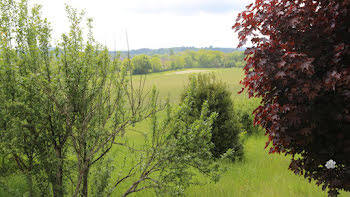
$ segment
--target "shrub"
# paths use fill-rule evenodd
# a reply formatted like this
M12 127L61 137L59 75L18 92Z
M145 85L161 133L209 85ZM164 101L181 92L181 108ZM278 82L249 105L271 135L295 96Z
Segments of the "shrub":
M222 171L217 162L214 158L211 149L214 145L211 141L213 124L217 117L217 113L208 111L208 103L204 102L198 118L197 118L191 123L188 122L188 115L192 110L191 102L186 102L191 98L187 97L181 105L174 109L169 118L169 123L165 122L166 129L161 131L165 132L165 136L160 135L158 139L164 139L164 141L160 140L164 146L157 149L162 153L159 156L159 163L162 167L160 172L159 181L160 184L156 190L159 195L167 194L171 196L184 196L186 190L190 185L197 184L204 184L208 181L203 182L194 178L199 173L204 176L215 182L219 181ZM158 141L157 139L153 141Z
M322 0L318 1L304 0L291 1L287 0L275 1L265 1L257 0L254 4L247 6L247 10L239 14L235 28L238 32L241 47L246 41L248 36L252 36L251 41L254 45L245 51L247 63L245 69L246 76L242 83L248 91L250 97L262 97L262 102L255 112L255 122L264 127L269 138L267 144L273 142L269 153L282 152L293 156L289 168L297 174L302 174L310 180L315 179L318 186L322 184L324 190L328 187L330 196L336 196L339 188L350 192L350 82L350 33L350 2L346 0ZM326 168L325 164L332 159L336 161L336 168Z
M258 100L254 101L255 100L237 100L242 102L235 103L235 107L234 108L237 112L239 116L239 120L242 126L242 130L247 132L248 135L252 135L259 134L263 133L262 128L257 125L254 125L254 117L253 113L254 109L258 106Z
M252 134L256 132L257 131L254 125L253 124L253 118L248 112L244 112L241 114L240 121L242 125L242 127L246 132L247 130L247 133L251 135Z
M217 81L214 74L198 74L190 77L188 85L182 95L181 102L189 102L192 109L188 115L188 119L189 123L192 122L200 117L200 113L204 102L208 102L208 107L210 112L216 112L218 115L217 119L213 122L212 137L211 141L214 145L211 151L216 158L218 158L230 148L235 151L235 157L241 157L243 153L243 148L239 140L238 134L241 132L241 127L233 108L233 102L231 99L231 95L226 84L220 81ZM187 97L189 98L187 100L183 99Z
M132 160L129 162L124 162L122 166L117 166L120 169L118 178L110 182L111 184L107 187L106 182L110 177L110 171L106 165L106 170L100 168L96 169L95 176L98 175L94 182L94 196L111 196L112 193L119 196L124 196L147 189L152 189L156 192L157 196L185 196L187 188L192 185L205 184L209 181L218 182L224 169L219 166L219 162L214 159L210 150L213 145L211 141L211 134L212 124L218 115L214 112L209 114L207 102L203 103L200 117L190 124L187 121L189 112L193 109L187 104L190 102L184 102L179 106L172 108L167 101L166 108L166 115L164 119L159 117L157 113L151 114L151 130L144 133L144 142L141 149L137 146L130 146L127 142L119 144L128 147L125 153L125 160ZM152 94L152 107L154 112L163 109L163 106L159 106L156 96L158 94L154 88ZM211 179L204 179L198 180L197 177L199 174ZM119 184L125 181L130 186L126 187ZM106 188L109 188L106 194ZM123 188L129 188L124 191Z

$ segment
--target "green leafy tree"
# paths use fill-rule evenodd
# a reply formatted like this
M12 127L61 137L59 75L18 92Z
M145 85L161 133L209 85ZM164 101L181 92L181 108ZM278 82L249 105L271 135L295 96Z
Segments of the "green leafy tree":
M132 180L129 187L120 196L125 196L146 189L155 189L155 192L160 195L183 196L186 189L191 185L199 183L194 178L197 173L201 173L208 177L213 181L218 181L220 177L220 171L218 163L214 161L214 158L211 152L213 145L211 141L211 132L213 123L218 115L214 112L210 113L208 109L208 103L204 102L199 117L191 123L187 123L188 115L192 109L190 99L188 96L181 105L171 110L170 105L167 105L166 118L160 122L155 112L151 118L151 132L145 135L145 144L141 150L134 153L137 157L132 164L128 166L130 170L124 170L126 173L118 178L109 190L107 196L109 196L118 188L124 180ZM152 98L153 108L153 112L158 111L157 105L156 93L154 89ZM134 151L134 149L128 148Z
M171 61L172 61L171 65L172 69L180 69L184 68L185 62L184 57L181 55L173 55L175 56L171 56Z
M73 196L88 196L89 176L91 168L94 165L107 154L112 147L117 137L122 135L127 127L148 117L152 112L149 104L145 100L143 92L140 89L133 87L133 81L132 77L127 77L131 68L128 60L124 66L115 65L111 58L107 49L102 47L96 43L92 35L92 30L91 19L88 19L88 40L84 42L81 26L83 19L83 13L78 13L76 9L67 7L68 18L71 24L69 33L62 36L63 40L60 45L61 51L59 58L60 62L54 78L59 80L55 83L47 85L47 89L48 95L56 108L60 110L66 121L64 127L69 135L74 153L76 157L74 161L76 165L76 179L75 177ZM145 56L140 56L142 60L149 61ZM137 64L136 60L133 64ZM143 88L142 84L139 88Z
M144 74L148 73L152 71L152 66L151 61L149 56L145 55L139 55L134 57L133 56L132 60L134 68L133 70L133 74Z
M53 157L47 158L45 154L51 146L55 140L51 134L54 129L55 123L60 122L59 118L50 124L47 118L51 115L50 105L40 86L41 79L46 76L46 66L50 63L49 49L50 31L48 23L40 18L40 6L35 5L29 11L26 0L20 2L10 1L1 1L0 5L1 13L1 37L0 64L1 96L0 112L2 116L0 125L1 145L7 147L3 152L7 158L13 158L17 166L17 168L26 178L29 196L34 196L38 194L40 189L49 189L44 187L45 182L51 182L55 191L58 180L51 175L58 171L58 165L50 165Z
M119 61L112 60L107 49L101 47L94 39L92 35L92 20L88 19L88 35L85 43L81 26L84 14L67 6L68 18L70 22L70 32L62 35L62 40L54 51L50 52L50 29L48 23L40 17L40 6L34 6L29 12L26 0L24 0L18 3L14 1L0 1L1 12L0 72L1 89L0 102L0 137L1 155L12 160L12 163L6 163L7 167L1 167L1 169L12 169L14 173L21 173L26 179L26 193L30 196L45 195L62 196L67 192L68 180L73 187L73 196L88 196L89 174L92 166L97 164L110 150L116 138L122 135L127 127L148 117L152 112L150 105L145 98L142 90L133 87L133 78L129 77L131 68L130 59L121 66ZM70 158L68 153L76 157Z
M218 115L217 119L213 122L212 137L211 141L215 145L211 150L214 156L218 158L230 148L234 150L236 156L239 158L243 155L243 147L239 140L239 134L241 131L241 126L234 110L233 106L233 102L231 99L231 95L226 84L220 81L217 81L214 74L198 74L190 77L190 81L184 92L183 91L181 102L188 102L192 109L189 112L187 120L188 125L199 117L204 102L208 102L208 108L210 112L216 112Z
M184 67L187 68L194 68L198 66L196 63L197 63L195 57L195 52L191 51L186 51L183 53L182 54L184 57L184 62L185 60Z
M150 61L151 61L152 71L153 72L158 72L162 70L162 64L160 59L159 56L153 56Z

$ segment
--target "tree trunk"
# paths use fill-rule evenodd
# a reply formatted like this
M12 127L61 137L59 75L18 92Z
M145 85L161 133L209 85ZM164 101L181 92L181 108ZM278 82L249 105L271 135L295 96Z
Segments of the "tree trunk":
M29 189L29 197L33 197L34 196L33 183L32 173L33 163L33 159L31 158L29 158L28 169L27 174L26 178L27 176L27 182Z
M88 162L84 162L78 166L79 172L78 179L75 187L75 191L73 197L77 197L79 194L80 192L81 196L86 197L88 196L88 177L89 169ZM82 191L80 190L81 186L82 184Z
M28 172L27 177L27 182L29 189L29 197L33 197L34 196L33 193L33 187L32 176L31 172Z
M83 173L81 170L78 177L78 180L76 184L74 193L73 197L77 197L79 193L82 179L83 175Z
M54 197L63 197L63 163L62 152L62 148L60 147L56 147L55 149L56 153L56 157L58 160L56 172L55 180L53 184L53 193Z
M83 186L82 190L83 188L82 195L85 197L89 196L88 195L88 180L89 168L87 165L84 171L83 178Z

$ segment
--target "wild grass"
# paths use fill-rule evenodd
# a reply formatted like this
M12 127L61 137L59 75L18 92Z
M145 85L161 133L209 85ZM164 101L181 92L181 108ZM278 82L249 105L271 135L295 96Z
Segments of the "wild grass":
M194 186L188 189L188 196L199 197L226 196L229 197L279 197L283 196L290 197L326 197L328 193L322 191L321 187L317 187L314 183L310 183L302 177L296 175L288 169L290 158L277 154L269 155L268 150L264 148L266 137L259 135L261 136L252 136L248 138L244 145L245 151L245 157L242 162L230 163L223 163L228 169L222 178L218 183L213 183L203 186ZM350 193L342 192L340 196L350 196Z
M187 196L200 197L256 197L318 197L327 196L327 192L322 191L321 187L316 186L313 181L310 183L302 177L296 175L288 169L290 157L277 154L268 154L268 149L264 149L266 138L262 133L254 136L245 137L244 148L245 157L242 161L234 163L226 162L222 162L222 165L228 169L219 182L215 183L209 182L205 185L196 185L189 188L186 192ZM159 91L160 99L165 99L169 94L171 103L177 104L184 86L188 81L189 74L175 74L175 70L169 72L151 74L147 76L147 83L146 87L151 88L154 84ZM234 68L229 69L203 69L215 73L219 79L227 83L231 89L236 108L244 107L252 109L259 103L258 99L248 99L247 94L237 94L241 89L239 82L243 78L244 74L242 69ZM153 191L146 191L134 194L131 196L154 196ZM146 120L136 127L142 130L147 130L148 124ZM140 138L137 134L130 132L127 136L135 139L139 142ZM210 181L206 177L198 176L197 178L202 182ZM340 197L350 197L350 193L342 192Z
M195 197L327 197L327 192L323 191L313 183L309 183L307 180L300 176L296 176L288 169L290 158L283 155L274 154L270 155L267 149L264 149L266 138L263 134L258 134L251 136L245 136L244 149L244 158L242 161L233 163L221 161L221 164L228 169L222 176L221 180L216 183L210 182L208 178L201 176L195 177L202 182L209 182L205 185L196 185L189 188L186 192L186 196ZM159 91L159 98L164 101L170 94L170 102L176 105L179 101L181 92L188 81L189 74L174 74L178 71L168 71L170 72L156 73L147 75L146 89L150 89L155 85ZM242 89L238 82L243 78L243 73L242 69L231 68L233 69L204 69L215 73L219 79L227 83L231 89L236 109L245 108L253 109L258 103L258 99L248 99L246 94L237 95L237 92ZM110 181L116 180L123 168L131 165L132 158L128 157L128 150L124 147L117 146L112 149L108 156L113 159L114 170L110 175L111 177ZM144 141L144 136L140 133L147 133L150 129L150 121L146 120L138 124L126 131L125 137L129 144L134 144L136 147L141 146ZM11 188L17 189L17 193L24 193L25 189L25 180L23 176L15 175L5 182L10 182ZM130 182L125 182L112 193L112 196L120 196L130 186ZM141 192L135 193L129 196L150 197L155 196L154 190L146 190ZM95 173L102 169L97 168L93 168L90 177L90 188L94 187L93 177ZM340 197L350 197L350 193L342 192ZM5 196L6 192L2 191L0 186L0 197ZM164 117L164 113L159 113L160 118ZM136 82L140 76L134 76ZM128 159L123 160L124 156Z
M166 99L169 94L170 97L170 103L178 103L179 99L185 85L187 84L189 75L196 73L180 74L176 74L179 70L176 71L170 71L158 73L151 74L146 76L147 79L146 88L150 89L154 84L159 91L159 95L160 99ZM204 70L210 72L214 72L217 76L218 80L222 80L228 84L232 93L233 98L237 99L242 98L247 98L247 95L240 95L236 93L241 90L241 86L239 85L239 81L243 78L244 74L242 69L238 68L222 69L208 68L203 69L184 69L180 71L189 70ZM134 76L135 80L139 80L137 79L141 76Z

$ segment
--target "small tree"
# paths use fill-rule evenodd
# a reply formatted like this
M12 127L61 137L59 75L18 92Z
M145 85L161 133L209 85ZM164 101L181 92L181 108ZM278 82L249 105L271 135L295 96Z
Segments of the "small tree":
M64 131L68 133L69 137L76 160L74 161L76 165L76 178L73 179L75 189L72 196L88 196L89 190L90 171L95 164L100 160L105 157L115 143L116 139L124 134L126 128L149 117L154 112L151 107L151 99L147 97L148 92L143 90L145 81L142 76L137 88L131 75L131 70L130 61L126 61L123 66L117 65L118 61L112 61L107 48L103 48L94 40L92 32L92 20L88 18L87 22L89 31L86 43L84 40L81 24L84 18L84 12L78 13L76 9L67 6L66 8L70 24L70 33L62 35L61 48L56 58L58 66L51 68L52 77L57 81L52 82L47 80L43 81L44 90L50 100L63 116L65 120L64 127Z
M250 97L262 97L262 102L255 112L255 123L264 127L269 138L267 144L273 142L269 153L282 152L293 156L289 168L297 174L304 174L305 178L316 180L317 185L322 185L324 190L328 187L330 196L336 196L339 188L350 192L350 63L350 19L350 2L346 0L322 0L318 1L304 0L288 1L290 0L270 1L257 0L254 4L247 6L247 10L239 14L234 28L239 31L240 47L244 44L248 37L252 36L253 47L249 48L245 51L247 63L244 69L246 76L242 83L248 91ZM332 163L331 159L336 160L336 166L330 165L325 166L326 162Z
M204 102L200 113L200 117L188 125L188 114L192 111L191 102L187 101L191 98L187 97L181 105L171 110L170 105L167 105L166 117L163 121L159 121L155 113L151 116L151 132L146 132L145 137L145 143L140 151L135 150L129 147L137 155L133 162L123 169L124 175L120 176L109 189L107 196L111 196L113 192L123 183L127 180L132 180L127 190L122 193L122 197L147 189L154 189L158 195L183 196L186 190L190 185L203 183L194 179L198 172L208 177L213 181L217 182L220 177L219 165L215 161L211 152L213 145L211 141L211 132L213 123L218 115L214 112L210 113L208 109L208 103ZM156 91L154 89L152 99L154 113L157 111L157 106Z
M243 153L243 148L238 135L241 131L241 127L233 108L233 102L231 99L231 95L226 84L220 81L217 81L214 74L198 74L190 77L190 81L182 95L181 102L187 102L193 108L189 112L187 120L189 124L200 117L200 113L204 102L208 101L208 108L210 112L216 112L218 115L217 119L213 122L212 137L211 141L213 142L214 146L212 150L213 155L218 158L229 149L233 149L236 156L241 157ZM188 99L184 99L188 97Z
M33 196L39 194L61 197L67 192L68 178L71 183L73 196L88 196L89 174L92 167L108 153L114 143L116 138L123 134L127 127L148 117L153 113L149 99L146 98L147 92L143 91L145 79L141 77L137 89L130 74L130 60L121 66L119 61L112 60L107 49L96 43L92 35L92 20L87 20L89 32L85 43L81 26L84 14L67 6L68 18L70 22L70 32L62 35L62 40L54 51L50 51L50 28L48 22L40 17L40 6L35 6L29 11L26 0L19 2L8 0L0 1L0 128L0 138L1 156L11 159L12 163L6 163L6 168L12 170L13 166L18 166L12 172L20 172L25 176L28 195ZM76 157L67 157L72 154ZM0 187L4 185L1 180Z

